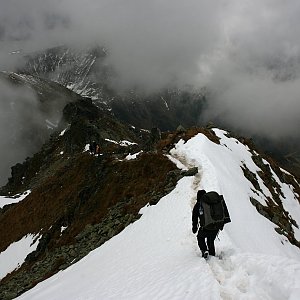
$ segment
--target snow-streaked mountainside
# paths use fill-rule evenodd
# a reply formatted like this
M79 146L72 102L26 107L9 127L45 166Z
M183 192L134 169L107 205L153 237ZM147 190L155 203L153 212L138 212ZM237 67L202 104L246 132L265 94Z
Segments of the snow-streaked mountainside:
M44 79L48 81L57 83L80 95L81 96L91 98L96 105L111 110L117 118L133 125L137 127L149 129L153 127L158 127L163 130L174 130L180 123L184 126L192 126L198 123L200 118L205 101L205 94L203 90L193 89L189 86L182 90L172 86L150 93L145 94L138 89L132 88L118 90L113 83L117 74L113 68L106 59L109 54L105 48L101 47L97 47L81 49L76 49L64 46L59 46L35 53L31 53L24 57L26 64L20 69L16 70L17 74L33 75Z
M141 211L142 217L75 264L40 283L31 290L22 295L17 299L49 299L53 300L72 299L210 299L287 299L294 300L299 299L300 287L300 249L288 241L292 232L296 240L300 241L300 213L299 196L292 185L283 182L267 161L262 162L270 169L277 188L271 192L268 184L260 177L262 169L254 162L253 153L249 148L222 130L214 129L215 134L220 138L220 144L214 143L201 133L186 141L180 140L169 152L169 158L181 168L186 169L197 166L199 171L195 176L182 178L174 190L160 200L156 205L144 207ZM191 212L196 199L197 189L204 189L208 191L215 190L223 194L228 207L232 222L226 225L216 241L217 257L212 257L205 261L200 255L195 236L191 230ZM277 203L270 203L274 191L278 194L284 214L292 223L289 233L277 231L277 226L257 211L258 201L263 207L281 205ZM257 178L257 184L248 180L245 169Z
M104 48L96 47L92 49L82 50L76 50L68 47L60 46L61 47L50 48L38 53L33 53L27 56L27 62L22 72L44 78L58 83L83 96L95 99L101 98L101 85L95 83L105 75L105 67L101 66L102 61L106 54L106 50Z

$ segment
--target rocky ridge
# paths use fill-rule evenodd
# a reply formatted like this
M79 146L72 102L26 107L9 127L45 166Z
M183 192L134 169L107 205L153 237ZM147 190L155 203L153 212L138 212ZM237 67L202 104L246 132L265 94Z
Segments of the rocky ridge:
M158 141L157 137L149 132L124 124L100 110L87 99L81 99L77 102L69 103L64 110L64 117L56 132L37 154L12 168L12 176L1 190L2 194L13 195L29 189L33 191L20 203L6 206L0 211L1 233L0 251L4 251L11 243L30 233L41 236L37 250L27 256L26 262L18 269L1 280L0 299L10 299L29 289L37 283L78 260L116 234L139 217L139 210L148 203L152 205L174 188L179 178L187 174L182 174L176 167L161 151L154 150ZM86 147L94 138L101 146L101 153L93 156ZM126 155L140 153L137 159L127 160ZM60 228L66 228L63 232Z

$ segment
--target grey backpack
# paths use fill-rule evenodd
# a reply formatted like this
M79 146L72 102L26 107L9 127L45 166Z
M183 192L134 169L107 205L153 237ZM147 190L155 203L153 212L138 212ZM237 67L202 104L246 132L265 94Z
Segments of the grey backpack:
M205 229L212 230L218 229L223 226L225 219L225 215L224 200L223 196L220 195L216 192L212 191L207 193L201 197L201 202L203 210L204 219L204 223L202 227Z

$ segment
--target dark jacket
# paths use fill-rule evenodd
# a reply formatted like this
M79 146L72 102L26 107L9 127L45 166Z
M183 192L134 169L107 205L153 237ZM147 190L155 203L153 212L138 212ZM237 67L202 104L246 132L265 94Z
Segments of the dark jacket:
M198 223L200 218L200 227L202 227L204 223L204 215L201 215L201 217L199 213L200 207L200 201L197 201L193 209L192 216L192 225L193 231L195 234L198 228Z
M200 215L200 207L202 207L201 200L201 198L198 198L196 203L193 209L192 216L192 229L193 233L196 233L197 232L199 219L200 219L200 229L202 226L202 229L205 222L204 218L204 214ZM225 201L223 202L224 206L224 209L225 219L223 223L217 225L216 227L210 229L215 230L222 230L224 226L224 224L231 222L231 221L227 207Z

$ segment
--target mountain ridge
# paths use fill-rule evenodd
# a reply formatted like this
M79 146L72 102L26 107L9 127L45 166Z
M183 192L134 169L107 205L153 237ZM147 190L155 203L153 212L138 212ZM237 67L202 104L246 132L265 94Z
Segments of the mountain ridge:
M120 232L141 216L139 212L147 203L154 205L165 195L169 194L175 187L180 178L197 174L199 168L194 168L181 170L167 157L177 143L184 143L201 133L211 141L221 146L220 139L216 134L214 129L196 127L172 132L149 132L121 123L112 116L94 106L91 100L81 99L66 105L64 112L64 117L60 127L62 131L57 131L43 147L41 151L21 165L14 167L11 179L1 192L10 196L30 190L30 194L19 203L6 206L0 211L1 239L0 251L4 251L10 244L28 234L33 234L38 242L36 250L28 254L21 267L1 280L0 297L6 300L21 294L60 270L67 268ZM249 140L241 139L238 144L251 150L254 163L261 171L256 174L245 166L243 168L244 176L259 194L258 186L263 181L270 191L269 203L262 204L254 197L251 201L259 213L277 225L277 232L299 248L299 242L293 234L293 227L298 227L297 223L283 207L277 193L280 195L273 172L284 182L293 188L299 200L299 184L294 177L281 169L274 160L260 155ZM101 154L97 156L90 154L87 144L94 138L99 141ZM122 146L121 140L127 140L127 146ZM130 159L135 152L136 159ZM231 134L226 133L229 139ZM6 228L14 228L13 231Z

